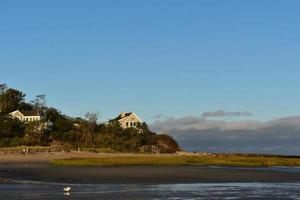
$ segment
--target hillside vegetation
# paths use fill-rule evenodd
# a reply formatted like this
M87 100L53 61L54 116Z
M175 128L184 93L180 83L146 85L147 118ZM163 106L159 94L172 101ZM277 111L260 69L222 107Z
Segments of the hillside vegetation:
M23 145L28 146L41 146L60 145L66 148L73 149L81 148L82 149L110 149L119 152L140 152L142 148L146 154L148 148L143 147L155 146L163 153L172 153L181 149L173 138L167 135L158 135L150 130L145 122L138 125L138 128L142 129L142 134L135 128L122 129L118 123L98 123L98 117L97 113L87 113L84 118L76 118L65 115L55 108L46 106L46 95L37 95L36 99L29 103L25 101L25 94L15 89L9 88L4 84L0 84L0 147L14 147ZM9 113L18 109L23 111L36 110L42 115L42 120L37 122L22 122L9 116ZM44 127L45 122L52 122L51 127Z

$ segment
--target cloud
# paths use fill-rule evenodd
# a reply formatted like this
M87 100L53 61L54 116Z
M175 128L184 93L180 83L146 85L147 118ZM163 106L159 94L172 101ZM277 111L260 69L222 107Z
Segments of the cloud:
M287 154L300 155L300 116L292 116L263 122L252 120L236 121L214 120L210 120L205 118L192 116L178 118L170 117L164 120L156 121L150 125L151 129L157 132L169 133L176 139L183 149L192 151L215 152L242 152L259 153L282 154Z
M153 117L155 120L160 120L168 118L168 117L162 114L158 114Z
M202 117L219 117L234 116L251 116L253 115L249 112L245 112L235 111L234 112L221 110L219 110L211 112L207 111L209 112L204 112L202 115Z
M178 118L170 117L164 120L159 120L154 122L151 126L153 129L158 130L163 132L170 131L178 130L182 131L189 130L204 130L217 129L222 130L233 129L231 130L240 129L254 129L260 126L260 122L256 121L249 120L247 121L234 121L214 120L209 120L205 118L203 118L192 116L185 116L187 117Z

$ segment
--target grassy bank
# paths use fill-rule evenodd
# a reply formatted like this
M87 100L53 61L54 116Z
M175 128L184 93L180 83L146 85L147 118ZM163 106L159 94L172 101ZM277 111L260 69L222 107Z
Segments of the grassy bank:
M140 155L136 156L116 157L94 158L82 158L62 159L54 160L51 164L55 166L115 166L142 165L191 165L214 166L231 166L250 167L273 166L287 166L291 167L296 166L300 166L300 158L293 158L271 157L261 157L239 156L213 157L203 156L180 156L176 155L172 156L143 156Z

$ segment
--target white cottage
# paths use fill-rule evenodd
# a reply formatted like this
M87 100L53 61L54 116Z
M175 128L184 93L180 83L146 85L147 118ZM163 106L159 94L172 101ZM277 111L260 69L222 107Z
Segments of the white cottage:
M111 121L118 121L121 127L125 129L126 128L137 128L138 124L143 122L141 120L134 112L125 113L127 112L121 112L119 116Z
M17 111L14 111L8 114L14 118L16 118L20 120L20 121L27 122L40 121L41 117L39 114L40 113L36 110L24 111L15 110Z

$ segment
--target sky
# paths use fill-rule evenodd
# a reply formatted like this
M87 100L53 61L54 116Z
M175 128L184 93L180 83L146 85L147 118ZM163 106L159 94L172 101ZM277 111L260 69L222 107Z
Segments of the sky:
M54 107L71 116L83 116L87 112L100 112L100 122L113 118L121 111L134 111L144 120L151 124L157 131L176 132L180 131L166 128L161 123L169 124L170 120L194 119L211 122L221 121L225 123L244 122L268 123L284 118L299 115L300 111L300 65L300 1L292 0L253 0L249 1L231 0L224 1L214 0L97 0L53 0L49 1L29 0L9 0L0 2L0 81L27 94L27 101L34 99L37 94L47 94L47 104ZM201 132L198 128L192 132Z

